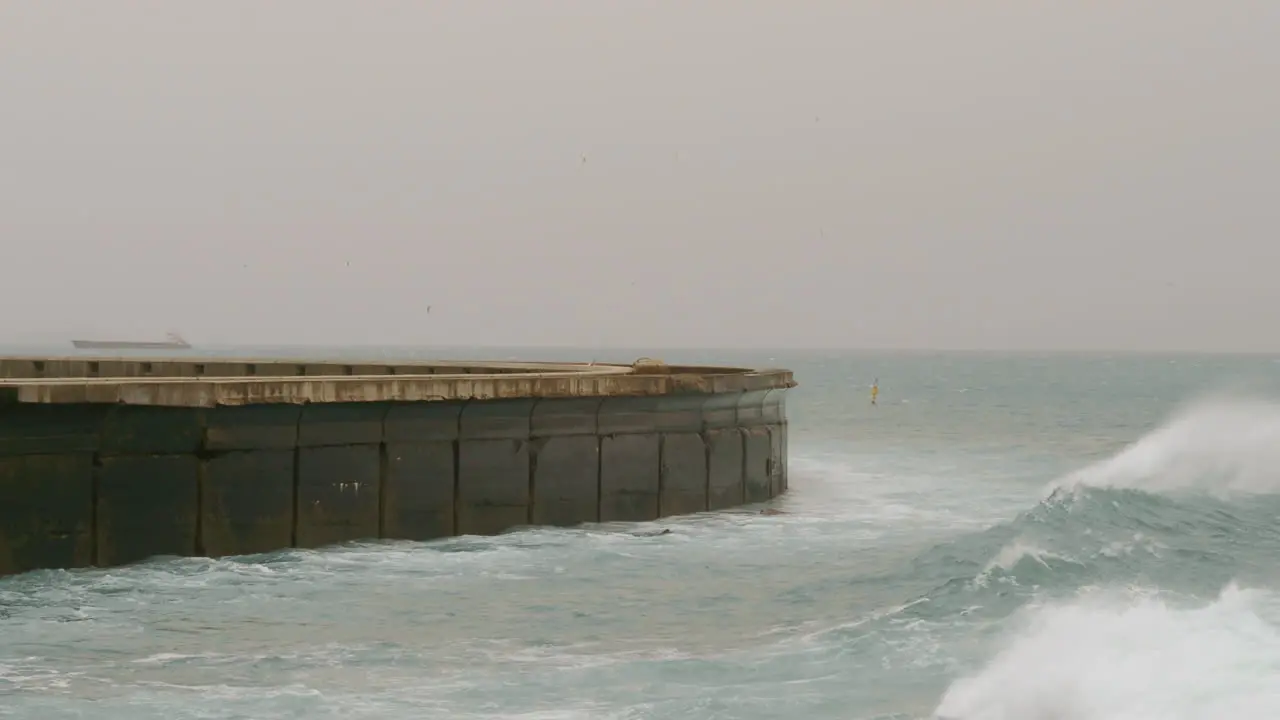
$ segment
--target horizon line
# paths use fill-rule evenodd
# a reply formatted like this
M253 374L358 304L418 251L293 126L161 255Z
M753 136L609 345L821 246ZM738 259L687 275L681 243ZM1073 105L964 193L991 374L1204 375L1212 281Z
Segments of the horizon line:
M400 349L420 351L435 350L473 350L480 349L591 352L602 353L625 351L654 353L669 352L699 352L846 353L888 355L925 355L929 354L1026 356L1036 355L1113 356L1240 356L1245 357L1280 355L1280 350L1157 348L1077 348L1043 347L1010 348L925 346L912 347L832 345L791 346L743 345L577 345L560 343L534 344L502 344L487 342L460 344L436 344L395 342L379 343L362 342L348 343L284 342L220 342L200 343L189 340L192 350L198 352L201 347L220 350L260 348L317 349ZM30 340L0 341L0 348L41 347L72 344L70 340Z

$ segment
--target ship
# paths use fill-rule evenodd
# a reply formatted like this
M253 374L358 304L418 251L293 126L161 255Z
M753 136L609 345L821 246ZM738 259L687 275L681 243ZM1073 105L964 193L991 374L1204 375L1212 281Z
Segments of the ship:
M94 340L72 339L72 344L76 349L145 350L186 350L192 347L186 340L176 333L166 333L165 341Z

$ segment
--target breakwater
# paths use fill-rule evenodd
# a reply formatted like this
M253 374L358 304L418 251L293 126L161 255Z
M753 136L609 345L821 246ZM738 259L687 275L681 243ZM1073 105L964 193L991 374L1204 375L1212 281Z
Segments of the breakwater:
M785 391L795 384L788 370L672 366L646 359L631 365L453 362L389 364L207 359L74 358L0 358L0 576L34 569L121 565L156 556L228 556L376 538L424 540L460 534L494 534L517 526L648 520L768 500L787 490Z

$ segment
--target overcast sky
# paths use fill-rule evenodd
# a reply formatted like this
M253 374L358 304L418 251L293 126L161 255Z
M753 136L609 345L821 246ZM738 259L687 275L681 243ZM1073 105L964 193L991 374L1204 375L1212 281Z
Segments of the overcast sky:
M987 2L472 0L263 0L69 2L9 0L0 9L0 337L83 333L152 337L176 328L194 342L684 346L1277 350L1280 340L1280 1Z

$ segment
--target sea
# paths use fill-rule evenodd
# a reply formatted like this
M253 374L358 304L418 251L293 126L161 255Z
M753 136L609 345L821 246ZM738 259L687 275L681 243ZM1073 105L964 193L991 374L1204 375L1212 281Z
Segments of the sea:
M921 353L797 351L430 349L320 350L241 348L225 354L632 360L636 357L791 368L799 384L788 399L790 491L766 505L637 524L606 524L424 542L375 542L220 559L160 558L124 568L34 572L0 580L0 717L39 720L489 719L586 720L825 718L848 720L1225 720L1280 718L1280 356Z

